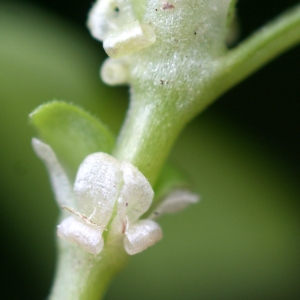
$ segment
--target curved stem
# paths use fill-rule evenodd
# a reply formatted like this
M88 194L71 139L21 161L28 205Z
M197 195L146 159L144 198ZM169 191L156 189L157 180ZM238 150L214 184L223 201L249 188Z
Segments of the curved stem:
M263 27L247 39L241 44L219 60L218 65L219 71L215 79L217 87L217 92L211 100L212 101L218 96L238 83L272 60L273 59L294 46L300 42L300 5L297 6L289 10L273 21Z

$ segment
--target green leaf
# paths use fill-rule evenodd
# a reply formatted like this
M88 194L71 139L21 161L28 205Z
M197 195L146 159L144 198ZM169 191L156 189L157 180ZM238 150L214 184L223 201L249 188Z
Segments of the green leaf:
M79 166L85 157L90 154L96 152L103 152L110 153L114 145L115 141L114 137L110 131L99 120L75 105L60 101L53 101L40 106L30 114L30 122L35 128L39 136L43 141L51 146L65 169L72 180L74 180Z

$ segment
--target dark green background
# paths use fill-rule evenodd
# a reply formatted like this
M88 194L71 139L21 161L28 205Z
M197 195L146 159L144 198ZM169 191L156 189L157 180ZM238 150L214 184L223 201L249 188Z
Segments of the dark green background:
M300 128L299 124L300 108L300 48L297 47L282 56L222 97L184 131L171 156L172 160L188 173L202 197L201 203L176 216L168 216L161 220L165 237L159 244L145 252L132 258L127 269L118 277L109 290L106 299L298 299L300 292L299 272L300 268L299 251L300 247L299 226ZM0 299L44 299L48 293L54 269L55 248L54 243L54 229L58 212L51 193L45 170L31 150L30 139L34 132L27 124L27 115L38 105L53 98L71 101L79 104L99 117L117 133L127 104L127 88L111 88L103 86L98 77L98 70L104 55L100 43L91 39L84 25L90 1L37 1L28 1L40 10L36 11L32 5L28 10L12 5L8 11L11 20L20 20L14 26L0 18L0 76L1 204ZM241 39L297 1L241 1L237 4L241 22ZM0 6L13 1L0 1Z

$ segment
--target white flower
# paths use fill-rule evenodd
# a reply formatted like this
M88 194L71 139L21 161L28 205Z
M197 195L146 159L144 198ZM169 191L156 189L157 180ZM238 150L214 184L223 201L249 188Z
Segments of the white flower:
M180 210L187 204L197 202L197 196L184 191L171 194L155 211L148 219L139 219L150 207L154 194L150 184L141 172L129 162L124 161L120 162L108 154L99 152L87 156L79 167L73 187L50 146L37 139L33 139L32 144L36 153L44 162L48 170L56 200L60 207L70 212L72 216L66 216L58 226L57 233L59 237L79 246L89 253L98 254L102 251L104 245L103 230L109 230L109 235L119 237L124 234L124 247L127 253L131 255L138 253L153 245L163 237L161 228L153 219L159 214L170 213Z
M90 31L92 36L98 40L103 41L103 47L109 56L115 58L131 54L149 46L156 42L156 36L152 27L147 24L141 24L135 15L134 12L131 1L115 0L98 0L90 11L87 25Z

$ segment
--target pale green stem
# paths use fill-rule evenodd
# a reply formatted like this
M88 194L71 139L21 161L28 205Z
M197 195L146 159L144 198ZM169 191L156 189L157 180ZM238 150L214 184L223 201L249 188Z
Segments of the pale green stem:
M214 83L216 88L211 101L231 88L269 62L283 53L296 45L300 42L300 5L297 5L280 16L268 24L264 26L233 50L229 51L227 55L220 59L218 63L218 67L217 76Z
M123 240L121 237L119 240L115 240L111 243L108 239L101 254L96 256L88 253L76 246L65 242L66 241L59 240L59 257L56 271L55 278L49 300L99 300L103 298L108 287L111 281L124 267L128 259L128 256L123 247Z
M224 56L213 62L212 65L215 69L214 75L202 88L200 93L191 105L189 115L184 114L180 115L172 106L176 99L172 102L165 99L161 101L157 101L160 95L150 95L145 93L144 97L140 95L132 100L131 106L122 130L115 150L114 155L120 159L129 160L142 171L152 184L154 184L174 142L188 121L201 112L219 96L267 63L276 57L300 42L300 6L296 6L269 24L265 26L246 40L236 48L227 52Z
M162 99L158 99L160 95L157 95L156 99L151 98L149 102L141 97L144 95L135 95L135 101L132 101L126 120L118 140L116 149L113 154L117 158L121 160L126 160L137 166L142 173L148 178L149 182L153 185L155 182L163 164L175 140L187 121L184 115L180 115L177 110L173 107L172 103L168 103Z

